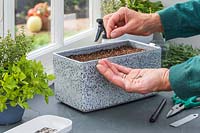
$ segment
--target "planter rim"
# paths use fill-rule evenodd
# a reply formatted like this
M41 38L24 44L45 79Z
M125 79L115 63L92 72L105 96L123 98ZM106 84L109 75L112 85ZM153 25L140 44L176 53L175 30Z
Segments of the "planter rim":
M6 103L7 106L9 104L10 106L9 100L7 100ZM16 107L18 105L17 103Z
M121 43L125 42L129 42L140 43L138 44L143 45L149 47L156 48L148 51L152 51L156 49L160 49L160 47L155 45L151 45L141 42L133 40L127 39L125 40L117 40L113 42L107 42L99 44L86 46L81 47L77 48L70 49L68 50L62 50L57 52L53 52L53 56L54 55L58 56L67 60L70 60L80 64L82 64L90 62L98 61L100 59L91 60L82 62L80 61L65 57L65 56L59 54L66 52L68 52L79 49L83 49L90 48L97 45L102 46L106 46L106 45L115 43L119 42ZM134 54L143 53L144 51L141 52L133 53L122 55L114 56L106 58L108 59L112 59L118 57L122 57L127 55Z
M18 106L25 110L24 108L23 108L18 104L15 106L14 107ZM7 100L6 105L10 105L12 107L8 101Z

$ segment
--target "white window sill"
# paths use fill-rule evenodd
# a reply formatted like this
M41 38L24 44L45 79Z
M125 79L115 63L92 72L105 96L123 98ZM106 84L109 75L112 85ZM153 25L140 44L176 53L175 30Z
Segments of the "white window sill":
M93 33L94 35L95 29L93 28L88 30L87 30L77 34L78 35L76 35L69 37L68 38L64 40L64 46L60 44L50 44L34 51L30 52L27 56L28 59L34 59L39 58L39 57L52 52L58 49L71 44L74 43L75 43L81 40L82 39L87 38L87 37L92 35Z

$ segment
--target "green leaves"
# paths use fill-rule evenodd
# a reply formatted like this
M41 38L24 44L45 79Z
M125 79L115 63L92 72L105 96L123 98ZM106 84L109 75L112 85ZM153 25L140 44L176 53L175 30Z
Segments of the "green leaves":
M25 55L30 51L30 47L33 42L33 39L29 37L26 37L23 31L20 33L16 34L16 35L15 39L12 38L10 33L4 38L0 38L0 67L7 67L8 65L13 63L19 61L21 57Z
M174 65L182 63L190 58L200 54L200 50L198 49L194 49L191 45L175 44L168 44L165 48L164 53L163 51L162 67L169 68Z
M129 7L127 8L132 9L139 12L146 13L153 13L160 10L164 8L163 4L160 2L162 1L152 2L149 0L103 0L102 2L102 6L101 6L103 14L104 15L105 15L115 12L121 7Z
M28 109L29 107L27 101L27 100L32 99L33 99L35 95L40 95L44 96L46 103L48 103L48 97L53 95L53 91L49 88L48 83L49 81L54 79L54 75L47 75L44 71L44 69L41 63L42 62L31 61L33 60L27 60L25 56L30 50L31 45L33 42L33 38L32 38L25 36L24 32L23 31L20 33L16 34L15 39L12 38L10 33L4 38L0 38L0 112L5 111L3 110L7 109L7 104L9 104L14 107L17 105L21 106L23 108Z
M44 100L48 103L48 98L49 96L53 96L53 92L50 87L49 89L48 83L49 81L54 79L55 78L53 75L49 75L44 72L44 69L41 63L42 62L38 62L26 59L25 56L22 56L19 61L12 64L8 64L6 68L0 68L0 75L1 73L0 80L0 111L2 111L7 108L6 104L7 102L12 106L20 105L23 108L28 109L29 107L27 101L29 99L33 99L35 95L40 95L44 96Z
M102 2L101 7L103 16L108 14L116 12L121 6L121 4L119 0L102 0Z
M152 2L149 0L120 0L122 6L125 6L136 11L144 13L153 13L160 10L164 8L164 7L161 2L162 1Z
M54 80L55 78L56 77L52 74L48 75L47 76L48 80Z

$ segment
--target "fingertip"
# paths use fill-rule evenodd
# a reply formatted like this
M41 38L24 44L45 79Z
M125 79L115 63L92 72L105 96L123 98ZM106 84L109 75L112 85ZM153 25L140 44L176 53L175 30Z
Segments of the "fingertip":
M115 32L111 32L111 38L115 38L118 37L117 33Z
M108 62L108 59L107 58L103 58L102 61L107 62Z
M98 64L101 64L102 63L102 59L100 59L99 61L98 59Z
M96 67L97 68L101 68L103 66L101 64L97 64Z
M111 32L112 30L108 28L106 28L106 35L107 39L111 39Z
M97 63L101 64L105 64L105 61L108 59L104 58L97 61L99 62Z
M107 39L111 39L110 33L109 35L107 32L107 37L106 35Z
M112 63L113 62L109 61L106 57L104 60L103 58L104 63L106 63L108 65Z
M105 67L103 65L99 64L97 64L96 67L100 73L104 71L105 71Z
M125 34L126 32L126 26L121 26L123 27L119 27L115 29L111 32L111 38L116 38L121 36Z
M115 28L115 22L113 21L115 21L112 16L108 21L106 26L105 29L106 27L107 36L108 38L112 38L111 34L112 32Z

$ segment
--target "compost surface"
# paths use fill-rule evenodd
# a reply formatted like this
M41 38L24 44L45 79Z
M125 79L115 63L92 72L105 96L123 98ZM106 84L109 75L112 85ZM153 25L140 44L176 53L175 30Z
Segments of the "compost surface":
M128 54L133 53L144 51L143 49L136 48L129 46L123 46L119 47L111 49L102 50L94 52L87 54L71 55L67 57L70 58L74 60L79 60L77 61L85 62L87 61L100 59L116 56Z

